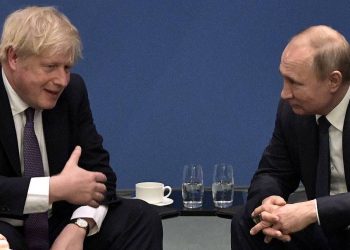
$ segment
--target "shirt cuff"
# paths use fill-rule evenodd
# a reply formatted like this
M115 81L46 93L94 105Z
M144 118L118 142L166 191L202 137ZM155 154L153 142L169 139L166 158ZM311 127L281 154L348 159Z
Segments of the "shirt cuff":
M90 218L94 220L95 224L94 228L90 228L88 236L94 235L95 234L99 232L104 219L108 211L108 207L104 205L100 205L99 207L95 208L88 206L83 206L76 209L73 214L71 218L71 219L82 218Z
M25 203L23 213L26 214L37 213L46 212L50 208L49 203L49 183L50 177L34 177L32 178L31 178Z
M317 220L318 225L321 225L320 222L318 213L317 200L318 199L314 199L316 212Z

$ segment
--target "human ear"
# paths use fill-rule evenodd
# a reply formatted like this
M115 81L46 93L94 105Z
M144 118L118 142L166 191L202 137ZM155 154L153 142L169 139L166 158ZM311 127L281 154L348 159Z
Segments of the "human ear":
M9 67L13 70L17 69L18 57L15 51L11 46L9 49L8 47L7 54L7 60Z
M330 73L328 78L329 80L330 88L332 92L336 92L341 85L342 83L342 73L339 71L334 71Z

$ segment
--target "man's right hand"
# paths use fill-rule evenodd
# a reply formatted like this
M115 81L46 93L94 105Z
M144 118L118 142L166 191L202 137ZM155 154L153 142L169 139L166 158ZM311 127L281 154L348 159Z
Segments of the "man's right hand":
M98 172L94 172L88 171L78 166L78 162L81 155L81 146L76 146L65 166L61 173L57 175L50 178L50 182L49 199L50 204L56 201L63 200L73 204L80 205L87 205L93 207L98 207L100 202L104 199L104 194L106 191L106 187L104 183L108 180L103 173Z

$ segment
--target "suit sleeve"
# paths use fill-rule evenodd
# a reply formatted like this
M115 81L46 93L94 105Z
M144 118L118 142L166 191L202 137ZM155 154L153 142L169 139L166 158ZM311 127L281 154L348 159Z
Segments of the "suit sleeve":
M277 195L282 197L287 200L290 193L291 193L299 186L300 176L298 169L298 163L293 155L294 149L288 141L293 137L293 130L290 125L291 120L290 116L291 112L283 101L281 101L278 108L273 135L268 146L266 148L261 159L257 170L253 177L249 190L247 201L247 212L250 214L256 207L261 205L262 200L271 195Z
M324 231L330 233L335 232L338 230L343 230L347 228L350 224L350 193L342 193L344 194L339 194L331 196L327 196L319 198L317 198L317 205L320 224Z
M0 176L0 217L4 216L9 218L22 219L24 218L23 210L30 181L30 178L24 177L14 177Z
M79 163L80 166L90 171L96 171L104 173L107 178L106 187L107 185L107 192L103 204L108 204L116 200L116 176L109 164L109 153L102 147L103 139L98 133L94 124L89 102L87 91L83 79L78 75L72 73L71 79L71 83L75 83L73 87L67 91L75 91L70 96L75 98L70 98L71 104L71 115L70 113L71 120L74 125L72 134L74 138L72 148L79 144L82 148L82 154Z

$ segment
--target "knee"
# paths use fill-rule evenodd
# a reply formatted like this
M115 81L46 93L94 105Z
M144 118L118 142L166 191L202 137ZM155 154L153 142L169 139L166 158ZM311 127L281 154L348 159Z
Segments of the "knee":
M236 235L239 232L244 231L243 226L244 228L244 223L242 221L242 217L239 215L238 214L234 214L231 221L231 231L232 235Z
M231 229L232 233L239 231L243 231L247 230L248 227L249 229L248 221L250 220L245 217L247 217L245 211L244 207L243 206L239 209L237 209L233 215L231 223Z
M253 238L250 234L250 229L254 226L250 216L248 216L244 208L243 207L233 215L231 223L231 240L236 241L249 240Z
M155 207L141 200L138 200L134 202L136 202L136 206L138 207L140 212L141 212L142 216L143 219L148 221L148 223L155 224L161 224L161 219L159 214L156 210Z
M133 220L142 221L145 223L154 224L154 225L161 224L161 219L158 213L153 206L141 200L133 199L126 199L122 201L123 205L123 210L128 212L126 212L126 213L129 218Z

